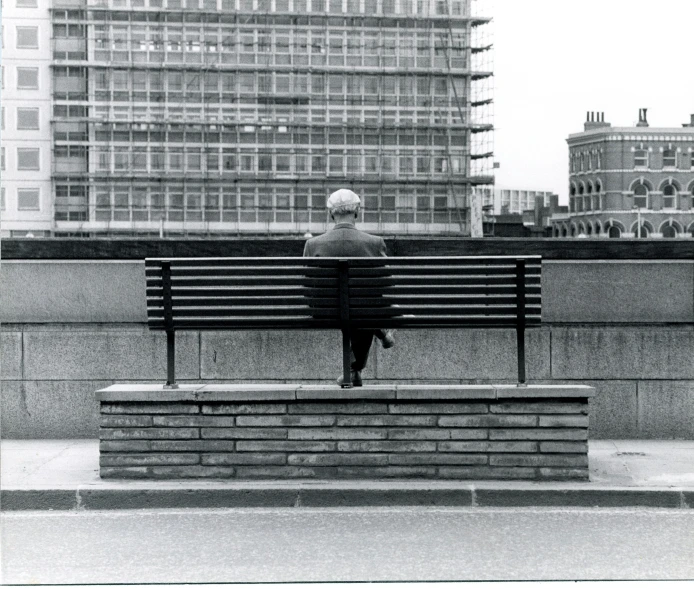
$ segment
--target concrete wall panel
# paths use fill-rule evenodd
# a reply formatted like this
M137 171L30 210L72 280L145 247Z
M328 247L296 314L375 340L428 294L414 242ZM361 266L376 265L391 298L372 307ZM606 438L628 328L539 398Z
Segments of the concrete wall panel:
M638 381L639 420L639 438L650 439L694 439L694 381Z
M0 398L0 409L2 437L8 439L49 439L94 438L98 437L99 418L99 405L96 399L95 391L111 385L113 381L6 381L2 383L2 394Z
M400 330L395 333L396 346L388 350L377 349L377 378L388 380L410 379L421 380L452 379L457 380L479 379L506 380L517 381L517 364L516 335L514 330L464 330L446 329L442 330ZM538 379L549 378L550 333L545 329L533 329L526 332L526 367L528 379Z
M24 357L25 379L30 380L82 380L109 379L132 380L166 380L166 335L162 332L154 332L142 327L92 331L70 329L45 331L31 330L24 333ZM176 336L176 377L182 379L199 379L199 337L197 332L178 332Z
M674 261L600 261L557 261L543 262L542 288L543 292L543 321L588 323L592 322L619 323L694 322L694 263Z
M21 332L8 331L6 332L0 332L0 380L22 379L22 336Z
M130 261L66 261L47 260L43 261L3 261L0 270L0 323L122 322L146 322L146 307L144 262Z
M247 379L268 380L334 380L342 371L342 348L340 331L335 330L330 331L269 331L201 332L201 379L219 379L242 380ZM373 365L372 358L369 363L372 371Z
M646 379L694 379L694 326L680 327L656 326L595 327L552 327L552 379L595 379L629 380Z

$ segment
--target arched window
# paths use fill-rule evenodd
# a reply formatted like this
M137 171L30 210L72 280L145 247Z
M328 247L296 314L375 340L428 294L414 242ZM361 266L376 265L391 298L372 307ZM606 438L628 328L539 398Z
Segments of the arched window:
M644 239L648 238L650 234L650 230L648 226L644 223L641 224L640 231L636 223L634 223L633 228L634 235L636 238L640 238Z
M591 195L593 191L593 187L592 182L588 182L587 185L587 194Z
M675 227L673 226L667 226L663 228L662 233L663 238L676 238L677 236L677 232Z
M576 194L576 188L575 184L571 184L570 189L570 194L571 196L575 196ZM693 189L694 191L694 188Z
M582 182L579 186L578 191L579 195L583 195L585 191L585 187L583 183Z
M608 237L611 238L620 238L621 236L621 231L618 227L614 226L610 226L608 232Z
M634 189L634 206L642 208L648 208L648 188L643 184L637 184Z
M676 202L677 191L675 185L669 184L663 187L663 208L675 208Z
M586 227L586 235L591 236L593 232L592 224L588 223Z

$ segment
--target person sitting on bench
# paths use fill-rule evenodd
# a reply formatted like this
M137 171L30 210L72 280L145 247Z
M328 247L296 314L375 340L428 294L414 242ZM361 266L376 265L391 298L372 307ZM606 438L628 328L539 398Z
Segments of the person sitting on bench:
M306 242L303 255L307 257L386 257L386 247L383 239L357 229L355 224L361 207L361 201L357 194L347 189L341 189L331 194L327 202L327 207L331 218L335 224L330 230L322 235L311 238ZM352 386L362 386L361 371L365 368L374 336L380 340L383 348L391 348L394 344L393 331L378 329L353 329L350 333L352 355L351 370ZM343 376L338 379L338 384L343 385Z

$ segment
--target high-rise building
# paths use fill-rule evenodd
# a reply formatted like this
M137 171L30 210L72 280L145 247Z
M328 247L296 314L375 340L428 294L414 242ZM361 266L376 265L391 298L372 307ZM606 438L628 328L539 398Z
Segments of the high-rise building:
M38 2L37 17L46 20L39 47L50 61L52 94L48 97L50 122L48 164L51 192L40 213L52 235L216 235L233 233L298 234L322 232L326 226L325 202L330 191L347 185L363 196L362 227L374 233L469 233L469 201L474 186L492 184L491 68L486 30L490 19L476 14L476 0L55 0L47 7L39 0L7 0L21 3ZM26 230L7 197L3 233Z
M47 0L9 0L2 4L2 95L0 101L2 114L0 180L0 213L2 234L37 235L49 234L53 226L53 193L51 177L52 140L51 125L51 25Z
M646 109L640 109L638 125L631 127L614 127L604 120L604 113L588 113L583 132L569 135L569 212L552 217L553 237L592 237L691 238L694 231L694 211L691 204L694 199L694 119L678 128L649 127Z

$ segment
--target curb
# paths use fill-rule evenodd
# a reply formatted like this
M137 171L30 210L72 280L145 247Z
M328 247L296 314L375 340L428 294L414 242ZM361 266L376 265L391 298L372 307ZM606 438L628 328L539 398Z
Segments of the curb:
M1 511L54 510L75 511L119 509L208 508L308 508L331 507L408 507L412 506L447 507L645 507L680 509L694 508L694 490L666 488L651 489L633 488L551 488L525 487L505 488L469 485L464 487L435 489L429 488L416 489L393 486L389 488L311 488L298 485L284 488L254 487L237 488L119 489L48 489L43 490L3 489L0 493L0 507Z

